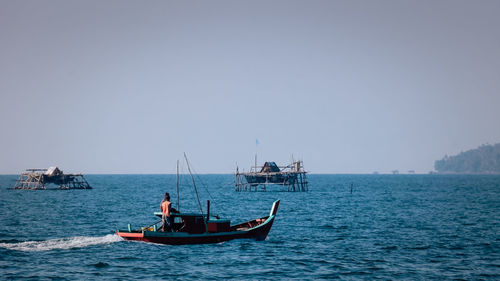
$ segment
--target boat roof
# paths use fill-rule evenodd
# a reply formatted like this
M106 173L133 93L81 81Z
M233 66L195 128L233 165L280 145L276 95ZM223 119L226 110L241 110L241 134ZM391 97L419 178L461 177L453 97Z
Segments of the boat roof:
M280 170L276 163L274 162L265 162L265 163L260 172L262 173L263 172L267 173L272 172L280 172Z
M62 174L62 172L57 166L53 166L51 167L44 172L44 174L48 176L52 176Z
M182 217L180 216L187 217L202 217L206 216L198 213L171 213L171 216L174 217ZM157 216L161 217L164 214L161 212L154 212L154 215Z

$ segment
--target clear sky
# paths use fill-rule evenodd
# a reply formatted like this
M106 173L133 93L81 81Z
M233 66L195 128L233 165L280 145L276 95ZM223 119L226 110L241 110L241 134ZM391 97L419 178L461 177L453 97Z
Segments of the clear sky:
M364 173L415 170L418 174L433 170L434 160L488 143L500 143L500 1L240 1L92 1L20 1L0 0L0 173L19 173L27 168L58 166L66 172L101 173L175 173L175 161L186 152L199 173L231 173L237 165L248 170L257 150L259 163L268 160L285 163L293 157L303 159L306 169L315 173Z

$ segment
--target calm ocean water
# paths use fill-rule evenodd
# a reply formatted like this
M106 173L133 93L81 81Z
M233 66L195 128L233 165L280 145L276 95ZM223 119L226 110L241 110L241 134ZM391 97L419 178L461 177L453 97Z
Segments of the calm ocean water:
M0 279L46 279L67 280L138 279L149 280L248 279L263 280L286 279L312 280L323 279L417 279L421 280L442 279L500 279L500 176L414 175L309 175L310 191L304 193L272 192L234 192L232 175L200 175L197 182L201 198L212 200L212 213L229 218L235 223L267 215L274 200L281 199L280 208L267 240L260 242L249 240L235 240L220 244L173 246L124 241L112 233L117 228L125 228L129 222L134 226L147 225L157 220L152 213L158 210L164 191L170 191L176 206L175 175L90 175L86 177L94 190L56 190L36 191L8 190L15 182L17 176L0 176ZM187 179L183 179L180 209L186 211L196 211L198 207ZM351 182L355 190L350 193Z

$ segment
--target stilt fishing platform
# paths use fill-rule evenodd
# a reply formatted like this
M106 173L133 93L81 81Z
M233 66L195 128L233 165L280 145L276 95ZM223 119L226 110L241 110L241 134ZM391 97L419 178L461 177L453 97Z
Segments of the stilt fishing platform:
M282 190L287 191L308 191L308 183L306 175L307 173L304 169L301 161L295 161L291 164L286 166L277 166L275 162L265 162L263 166L256 166L252 167L250 172L239 172L238 167L235 174L235 191L266 191L271 186L281 187Z
M28 169L23 174L22 172L13 189L38 190L42 190L46 189L46 185L51 184L59 185L59 189L92 189L82 174L64 174L62 170L57 167L51 167L48 169Z

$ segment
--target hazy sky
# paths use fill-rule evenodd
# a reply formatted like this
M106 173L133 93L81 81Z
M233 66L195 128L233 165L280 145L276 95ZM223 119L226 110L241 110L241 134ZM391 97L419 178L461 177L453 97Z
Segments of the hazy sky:
M27 168L57 166L68 172L99 173L174 173L176 160L186 152L199 173L231 173L237 165L248 170L257 150L259 162L270 160L285 164L293 156L304 160L306 169L316 173L364 173L415 170L418 174L433 170L434 160L488 143L500 143L500 1L163 1L50 1L0 1L0 173L19 173Z

